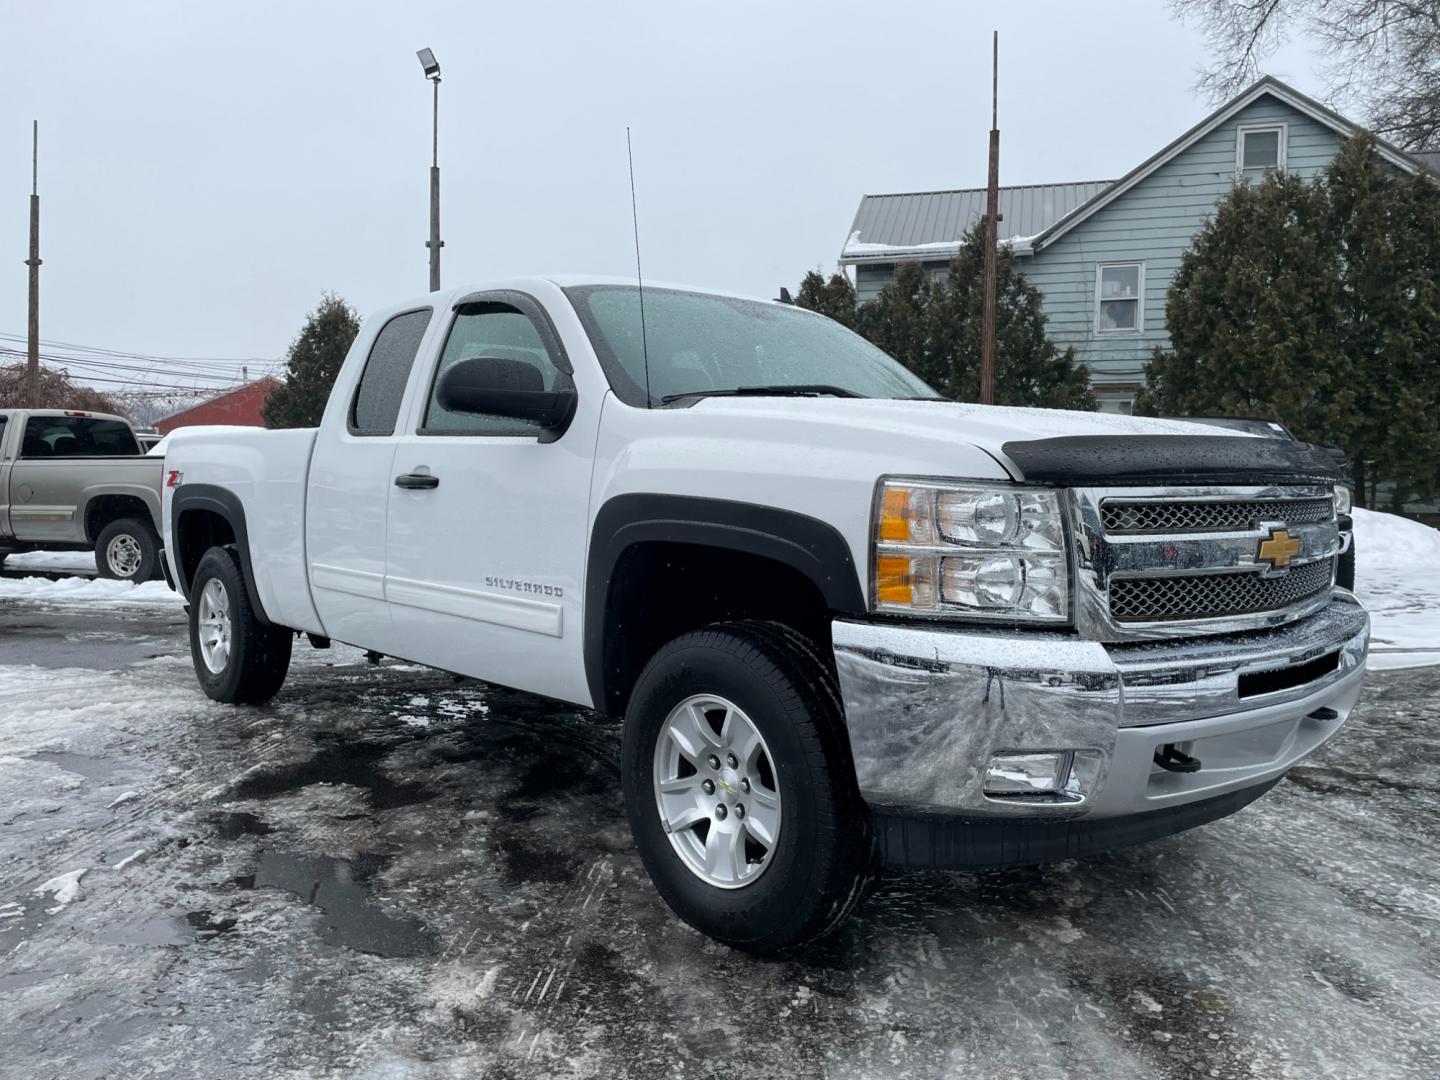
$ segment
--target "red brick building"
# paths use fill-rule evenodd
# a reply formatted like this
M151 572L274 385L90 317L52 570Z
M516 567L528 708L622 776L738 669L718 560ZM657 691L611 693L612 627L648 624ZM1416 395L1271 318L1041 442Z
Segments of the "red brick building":
M260 412L270 392L281 384L274 377L266 377L201 403L159 421L154 425L163 436L180 427L216 425L264 426Z

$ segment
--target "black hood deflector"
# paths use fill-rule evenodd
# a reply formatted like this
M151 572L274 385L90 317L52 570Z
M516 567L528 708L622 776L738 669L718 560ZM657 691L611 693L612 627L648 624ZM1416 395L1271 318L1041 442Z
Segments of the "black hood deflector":
M1339 483L1344 479L1333 458L1319 447L1294 441L1241 436L1179 435L1095 435L1006 442L1002 451L1022 471L1024 481L1067 486L1183 484L1188 485L1230 484L1245 485Z

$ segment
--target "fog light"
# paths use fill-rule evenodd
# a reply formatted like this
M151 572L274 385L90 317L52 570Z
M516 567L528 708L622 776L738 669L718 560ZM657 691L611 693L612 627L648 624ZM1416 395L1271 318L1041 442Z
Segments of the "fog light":
M1063 793L1069 781L1074 755L1069 751L1056 752L1018 753L993 755L988 767L983 791L986 796L1030 796Z

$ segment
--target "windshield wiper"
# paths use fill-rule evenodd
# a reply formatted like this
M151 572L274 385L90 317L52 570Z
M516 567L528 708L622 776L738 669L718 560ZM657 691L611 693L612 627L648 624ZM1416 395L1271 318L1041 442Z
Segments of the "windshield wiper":
M661 404L669 404L685 398L693 398L723 396L826 396L856 398L863 396L845 388L827 384L789 384L780 385L745 386L725 389L705 389L666 395L659 399Z

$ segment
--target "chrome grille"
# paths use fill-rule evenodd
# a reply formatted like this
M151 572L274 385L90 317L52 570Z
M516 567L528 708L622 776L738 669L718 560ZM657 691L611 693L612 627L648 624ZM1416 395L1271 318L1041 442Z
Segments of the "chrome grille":
M1257 528L1261 522L1284 522L1287 526L1329 521L1332 514L1332 500L1324 497L1286 500L1166 501L1130 501L1108 500L1100 507L1103 531L1112 534L1182 533L1192 532L1249 530Z
M1282 609L1317 595L1330 587L1334 573L1333 558L1295 567L1282 576L1269 577L1260 572L1223 573L1165 577L1117 578L1110 581L1109 606L1112 617L1121 622L1191 619L1231 616Z

